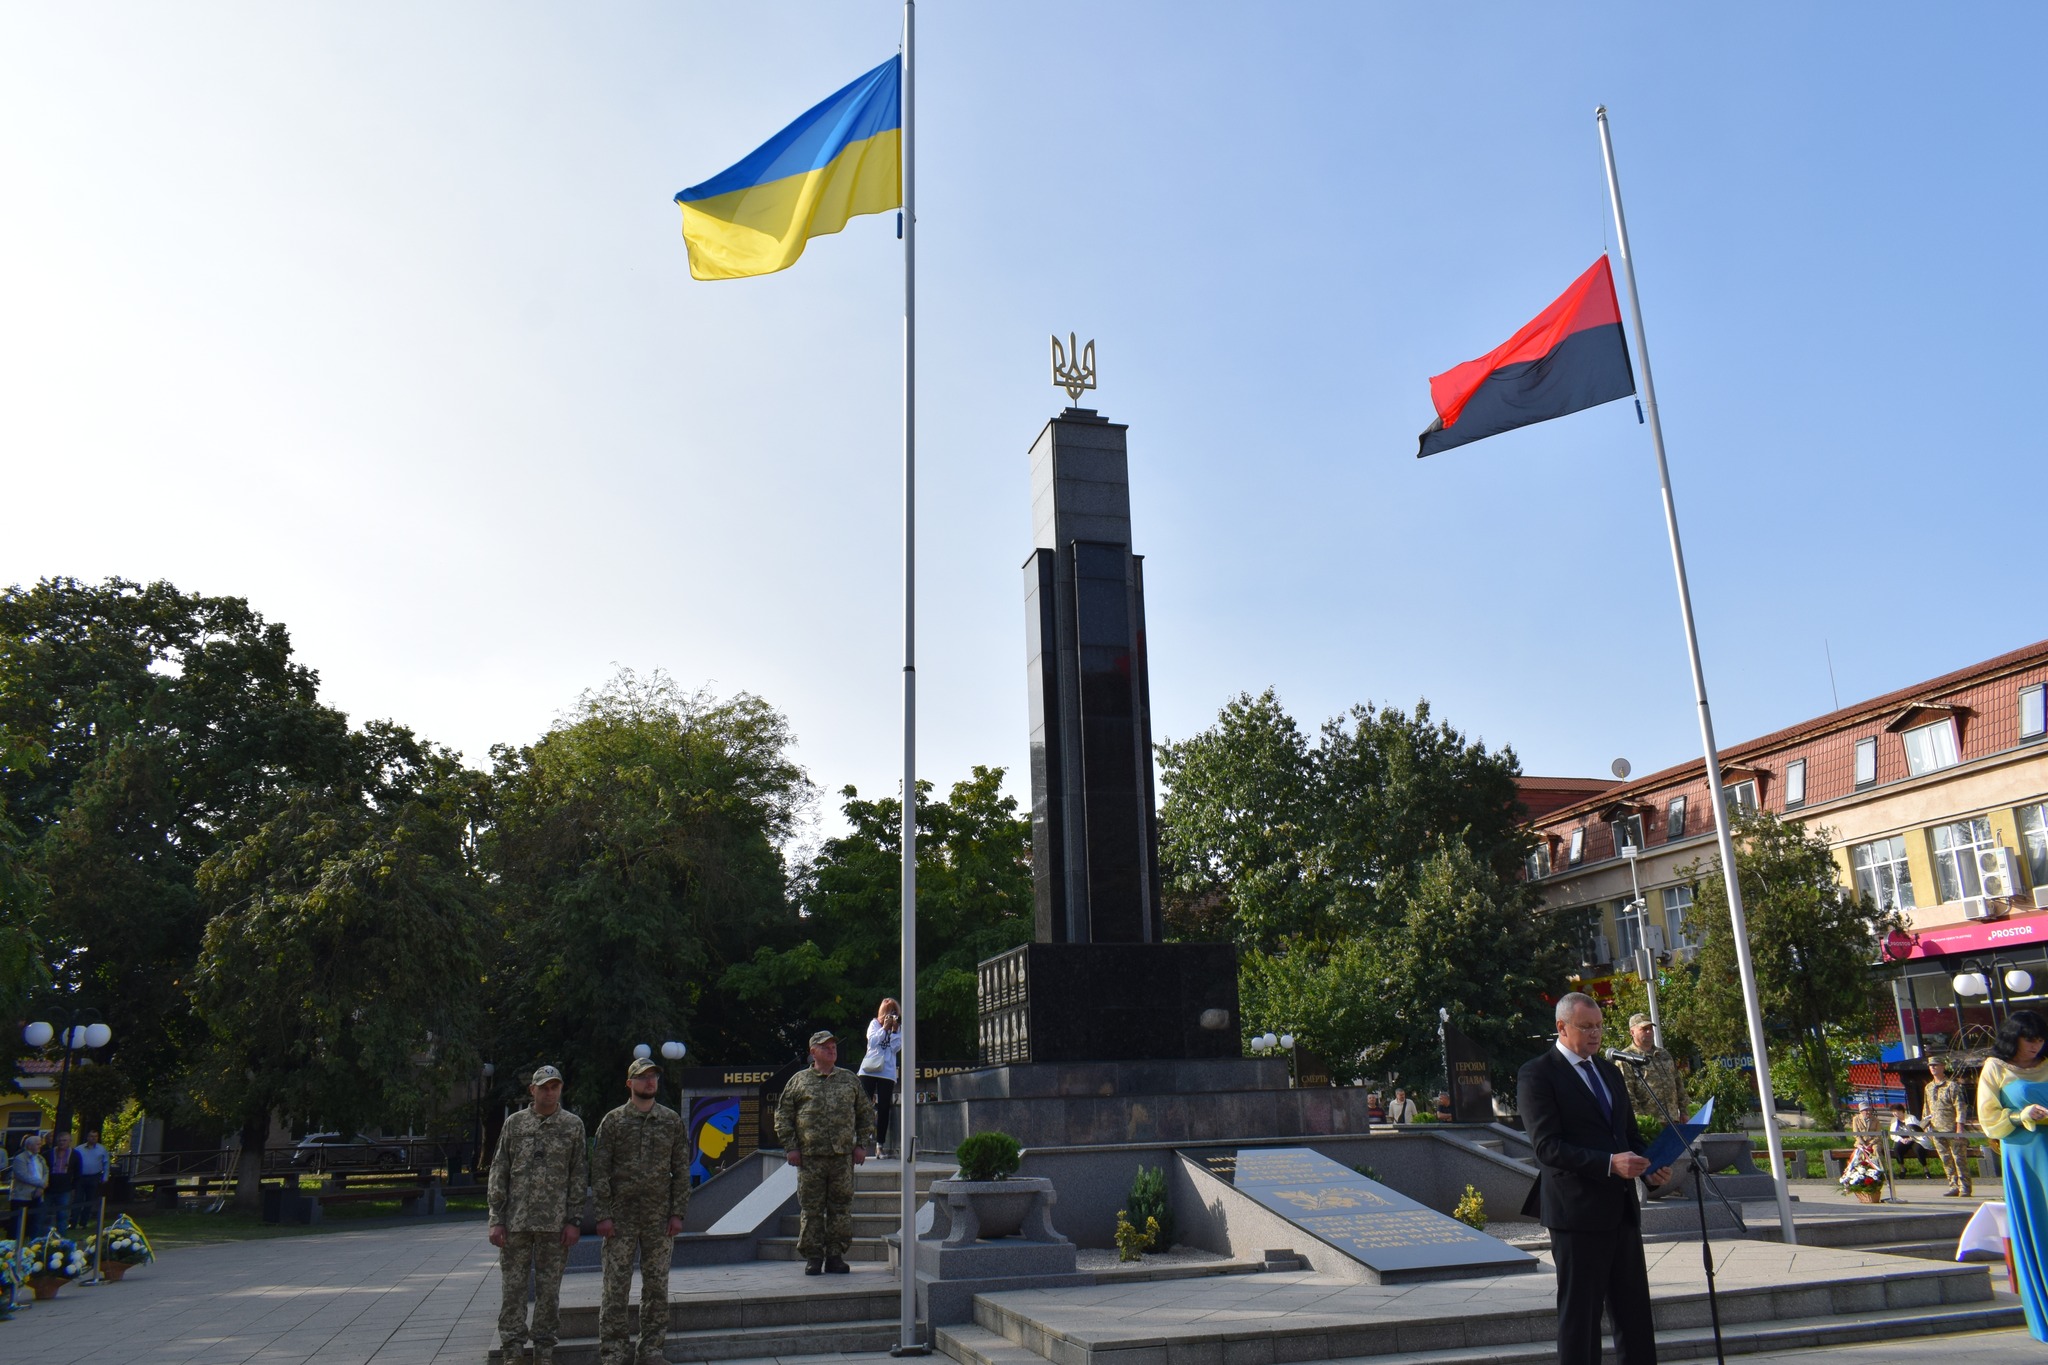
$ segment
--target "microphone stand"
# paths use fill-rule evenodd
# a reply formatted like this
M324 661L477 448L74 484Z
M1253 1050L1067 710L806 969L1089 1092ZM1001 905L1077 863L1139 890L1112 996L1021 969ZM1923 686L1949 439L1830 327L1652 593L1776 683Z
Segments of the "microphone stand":
M1695 1137L1686 1147L1693 1160L1692 1172L1697 1214L1717 1365L1726 1365L1714 1266L1704 1202L1705 1185L1711 1180L1700 1145ZM1665 1110L1662 1099L1653 1087L1645 1086L1646 1090L1663 1121L1675 1131L1683 1131L1683 1125ZM1744 1227L1743 1220L1716 1185L1715 1195L1735 1219L1739 1229ZM1638 1067L1648 1063L1629 1063Z

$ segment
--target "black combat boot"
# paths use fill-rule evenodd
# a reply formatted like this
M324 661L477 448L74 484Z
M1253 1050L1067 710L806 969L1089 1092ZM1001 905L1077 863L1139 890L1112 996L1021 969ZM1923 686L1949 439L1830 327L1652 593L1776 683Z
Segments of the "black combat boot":
M825 1272L835 1274L850 1274L850 1267L842 1257L836 1254L828 1257L825 1263Z
M804 1274L809 1275L818 1275L822 1273L824 1268L824 1263L822 1259L817 1257L812 1257L806 1261Z

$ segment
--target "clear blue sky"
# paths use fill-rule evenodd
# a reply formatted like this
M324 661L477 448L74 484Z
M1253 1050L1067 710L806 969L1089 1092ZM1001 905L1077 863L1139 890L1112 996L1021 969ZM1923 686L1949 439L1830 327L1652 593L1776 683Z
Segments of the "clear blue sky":
M1624 402L1418 463L1429 375L1492 348L1612 242L1592 108L1612 110L1719 730L1729 743L1829 708L1828 644L1845 704L2040 638L2042 283L2040 7L1616 7L928 3L921 6L922 772L945 784L979 761L1023 768L1025 719L1020 565L1029 550L1027 445L1064 400L1046 380L1048 333L1098 339L1102 412L1131 426L1135 537L1147 564L1158 736L1187 736L1236 691L1271 686L1309 723L1361 700L1434 707L1539 773L1600 774L1618 753L1645 771L1699 752L1649 443ZM778 277L692 283L670 195L716 172L897 46L896 4L14 4L0 11L0 491L0 582L115 574L247 597L293 637L353 718L396 717L482 761L491 742L525 742L616 664L765 696L789 714L815 780L888 791L898 770L899 260L889 217L861 219Z

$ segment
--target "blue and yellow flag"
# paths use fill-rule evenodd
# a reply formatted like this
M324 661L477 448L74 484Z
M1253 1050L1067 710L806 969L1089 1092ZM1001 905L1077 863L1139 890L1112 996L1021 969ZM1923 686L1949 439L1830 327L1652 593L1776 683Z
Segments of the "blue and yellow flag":
M809 238L839 232L852 217L901 207L901 58L891 58L815 106L742 161L707 181L677 193L693 278L705 280L746 277L776 272L795 264Z

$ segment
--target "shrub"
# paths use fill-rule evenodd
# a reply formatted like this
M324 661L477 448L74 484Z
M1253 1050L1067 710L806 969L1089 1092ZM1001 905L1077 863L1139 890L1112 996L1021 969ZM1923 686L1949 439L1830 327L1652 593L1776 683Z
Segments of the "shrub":
M1353 1167L1356 1172L1367 1179L1377 1182L1382 1182L1376 1168L1368 1164L1360 1164Z
M1148 1167L1140 1170L1134 1179L1127 1203L1127 1209L1132 1223L1137 1226L1154 1225L1155 1245L1160 1249L1169 1249L1175 1242L1175 1228L1167 1194L1166 1174L1162 1167Z
M1481 1231L1487 1226L1488 1220L1484 1207L1484 1197L1473 1185L1468 1184L1452 1215L1457 1220Z
M1016 1139L998 1130L969 1135L955 1150L960 1180L980 1182L1002 1180L1016 1173L1021 1163L1021 1148Z
M1144 1251L1152 1249L1159 1241L1160 1231L1156 1218L1147 1218L1144 1230L1140 1230L1131 1223L1125 1210L1119 1210L1116 1219L1115 1239L1119 1254L1119 1262L1131 1262L1140 1260Z

